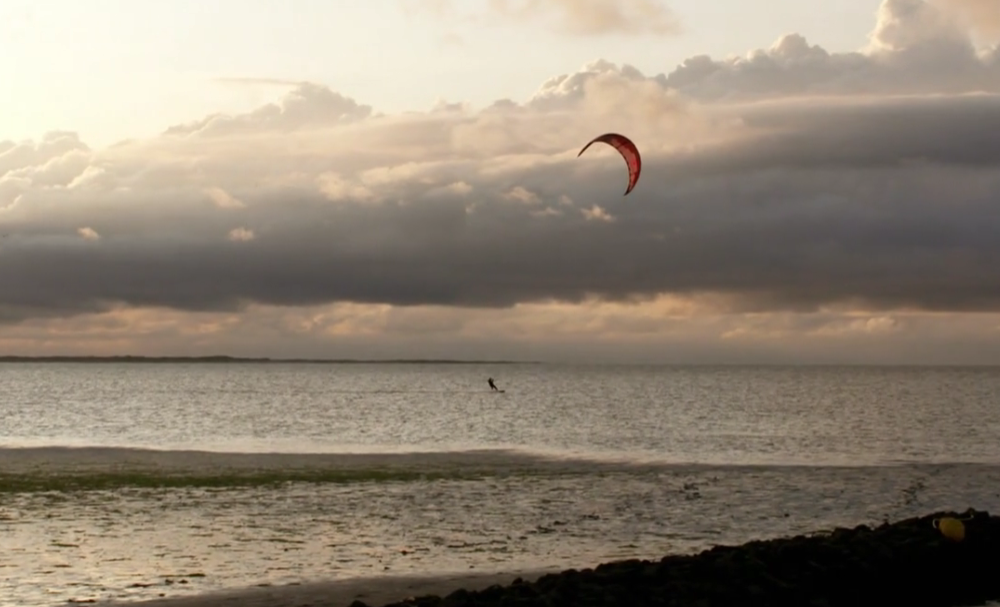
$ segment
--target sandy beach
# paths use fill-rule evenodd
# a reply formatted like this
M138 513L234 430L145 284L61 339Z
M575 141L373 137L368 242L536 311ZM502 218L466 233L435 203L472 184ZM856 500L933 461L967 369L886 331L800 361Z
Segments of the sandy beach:
M543 575L557 570L530 571L481 574L471 573L460 573L438 576L383 576L337 581L253 588L205 594L188 597L178 597L135 602L102 602L97 605L129 607L212 607L230 605L242 607L347 607L356 600L379 606L417 596L432 595L445 596L458 589L479 590L498 584L507 585L519 577L528 583Z

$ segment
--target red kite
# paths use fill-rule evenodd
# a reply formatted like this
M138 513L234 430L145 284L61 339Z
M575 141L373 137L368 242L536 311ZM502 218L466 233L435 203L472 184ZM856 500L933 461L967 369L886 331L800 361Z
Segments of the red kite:
M578 153L578 157L585 151L595 142L602 142L612 146L617 149L624 159L628 168L629 174L629 180L625 195L629 194L635 186L638 180L641 170L641 158L638 150L634 143L628 138L622 135L615 133L608 133L595 138L584 146L582 150Z

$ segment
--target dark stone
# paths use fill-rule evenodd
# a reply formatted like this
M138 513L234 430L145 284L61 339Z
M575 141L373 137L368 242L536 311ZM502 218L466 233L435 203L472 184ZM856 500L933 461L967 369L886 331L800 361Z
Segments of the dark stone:
M464 589L459 589L454 591L446 597L447 604L460 604L460 602L468 599L470 592Z
M691 556L672 555L655 561L633 559L542 576L532 583L519 579L507 586L495 585L480 591L457 590L446 597L420 597L382 607L723 607L753 605L763 607L860 607L909 604L933 607L979 604L1000 598L1000 575L995 574L1000 552L1000 518L970 509L963 514L941 512L872 527L866 525L767 541L755 541L739 546L717 546ZM951 515L965 520L966 538L960 542L950 541L931 525L933 519ZM351 607L368 607L356 601Z

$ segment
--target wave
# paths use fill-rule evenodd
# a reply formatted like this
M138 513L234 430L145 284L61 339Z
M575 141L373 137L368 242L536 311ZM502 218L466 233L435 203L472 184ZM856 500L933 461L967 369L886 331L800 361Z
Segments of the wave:
M904 461L861 464L837 463L713 463L666 461L627 456L528 451L519 449L474 449L450 451L408 451L336 453L257 453L103 446L38 446L30 447L0 447L0 494L35 492L131 489L274 487L290 483L374 483L449 480L483 480L488 478L599 475L613 473L638 474L688 474L777 471L793 468L813 470L905 467L937 473L960 467L964 469L1000 470L1000 465L974 462L913 463Z

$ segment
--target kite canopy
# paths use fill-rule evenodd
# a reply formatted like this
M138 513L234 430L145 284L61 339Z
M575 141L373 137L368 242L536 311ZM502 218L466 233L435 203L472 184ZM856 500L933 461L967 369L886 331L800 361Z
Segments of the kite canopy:
M638 150L634 143L628 138L622 135L615 133L606 133L595 138L585 145L578 154L578 157L594 143L599 142L605 143L617 149L624 159L628 168L629 174L628 186L625 192L625 196L629 194L635 186L641 173L641 158Z

